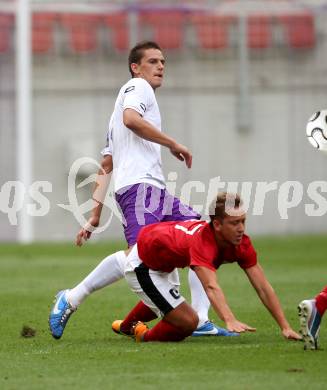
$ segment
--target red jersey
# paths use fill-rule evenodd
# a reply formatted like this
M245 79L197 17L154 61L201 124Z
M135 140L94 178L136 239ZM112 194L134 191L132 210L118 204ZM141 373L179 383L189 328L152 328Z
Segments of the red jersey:
M204 221L192 220L187 221L175 222L162 222L146 226L140 230L137 242L139 256L143 263L151 269L166 272L170 272L175 268L183 268L189 266L204 266L214 271L223 263L228 263L237 262L241 268L245 269L254 266L257 262L257 255L249 237L245 234L238 246L230 246L226 248L219 248L216 242L213 229L210 224Z

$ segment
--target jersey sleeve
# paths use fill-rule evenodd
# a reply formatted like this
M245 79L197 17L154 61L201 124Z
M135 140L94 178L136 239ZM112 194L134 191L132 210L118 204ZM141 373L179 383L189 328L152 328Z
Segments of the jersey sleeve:
M137 79L132 79L130 83L126 87L124 91L123 110L130 108L138 112L142 116L144 115L149 106L150 99L151 87L145 80L140 78L135 78Z
M247 237L247 241L241 251L237 261L239 265L242 269L246 269L251 267L257 264L257 254L252 244L251 240Z

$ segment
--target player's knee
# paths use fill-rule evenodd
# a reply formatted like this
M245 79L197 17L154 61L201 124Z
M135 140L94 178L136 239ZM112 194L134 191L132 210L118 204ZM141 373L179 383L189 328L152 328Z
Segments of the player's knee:
M190 314L185 317L185 321L183 323L183 329L185 333L187 336L192 334L196 329L198 325L199 320L198 316L196 312L191 312Z

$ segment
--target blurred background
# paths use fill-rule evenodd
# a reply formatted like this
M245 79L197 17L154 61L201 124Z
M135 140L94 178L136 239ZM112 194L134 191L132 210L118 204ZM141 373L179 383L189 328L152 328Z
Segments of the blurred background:
M192 190L191 205L206 204L206 193L211 179L219 176L223 182L253 182L253 191L257 182L277 182L277 189L267 194L262 216L249 215L249 232L257 234L311 233L327 232L327 215L308 217L305 212L305 203L315 203L307 196L307 188L312 181L327 181L326 157L309 145L305 135L306 122L313 112L327 107L327 0L275 0L119 1L96 1L0 0L0 241L72 240L80 227L72 213L57 205L68 204L68 175L72 164L77 158L86 156L101 161L100 151L105 145L107 126L119 88L129 79L127 60L129 48L142 39L156 40L162 46L167 62L164 84L156 93L161 112L163 130L191 149L194 156L193 168L188 170L167 152L163 151L164 171L169 180L177 176L176 195L180 197L184 182L197 181L204 183ZM282 219L278 210L278 189L287 180L301 182L304 191L303 199L298 206L288 211L288 219ZM28 205L38 207L38 202L31 200L26 189L36 181L48 181L52 185L44 195L49 201L49 212L42 216L30 217L27 213ZM115 217L106 231L95 238L101 239L118 239L123 237L119 220ZM82 166L77 173L77 182L82 181L98 169L94 164ZM90 199L91 183L76 190L79 204ZM16 199L21 199L23 206L17 213L17 225L11 223L7 213L19 203ZM10 187L7 181L20 181L24 187ZM111 212L105 210L103 222Z

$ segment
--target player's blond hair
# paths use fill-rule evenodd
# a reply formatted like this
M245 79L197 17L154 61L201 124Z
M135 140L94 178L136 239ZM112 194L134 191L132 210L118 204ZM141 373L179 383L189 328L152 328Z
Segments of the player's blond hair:
M215 219L222 221L226 216L231 214L227 210L234 210L241 209L243 202L241 198L238 194L223 192L219 192L216 198L212 202L209 208L209 214L211 222Z

